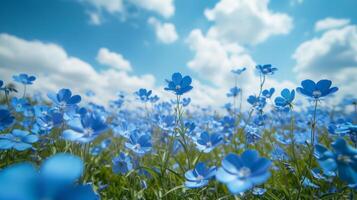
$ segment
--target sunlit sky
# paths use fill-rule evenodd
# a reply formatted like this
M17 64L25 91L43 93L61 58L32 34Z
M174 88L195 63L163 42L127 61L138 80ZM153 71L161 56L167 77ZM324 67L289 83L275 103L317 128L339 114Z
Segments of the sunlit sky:
M230 70L244 65L251 69L240 80L240 86L245 87L253 93L258 78L253 71L255 64L271 63L280 69L271 79L270 85L278 88L289 87L296 87L303 78L327 78L332 80L343 89L341 93L352 94L357 86L357 1L353 0L227 0L53 0L49 1L33 0L2 0L0 6L0 79L10 80L10 75L22 72L35 74L39 79L33 88L41 91L56 90L62 87L69 87L79 92L83 92L88 89L95 91L103 99L111 99L117 90L131 92L141 87L152 89L160 94L165 78L169 78L172 72L178 71L193 76L195 91L191 95L200 103L210 105L222 104L227 90L232 86L233 80ZM223 97L217 99L217 93Z

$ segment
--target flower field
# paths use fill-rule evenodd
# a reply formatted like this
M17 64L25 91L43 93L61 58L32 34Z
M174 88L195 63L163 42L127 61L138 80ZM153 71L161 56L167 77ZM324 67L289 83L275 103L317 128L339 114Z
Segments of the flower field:
M100 105L84 101L86 97L96 95L90 91L85 94L75 94L69 87L47 93L43 97L27 92L30 87L36 83L38 77L27 74L14 74L12 83L0 82L0 200L45 200L148 199L284 199L357 199L357 98L347 97L331 105L325 102L339 95L339 86L328 80L304 80L294 88L286 88L280 91L266 87L265 82L279 69L269 64L256 66L255 69L260 78L253 92L238 87L238 83L232 83L232 87L225 95L231 100L219 110L191 105L191 99L186 96L195 89L190 76L174 72L171 77L167 77L165 91L172 99L168 101L163 100L150 88L138 88L134 94L120 94L107 105ZM129 109L127 96L135 96L138 106ZM232 70L232 77L244 76L246 68ZM296 101L297 96L303 97L304 102ZM243 99L243 92L249 96Z

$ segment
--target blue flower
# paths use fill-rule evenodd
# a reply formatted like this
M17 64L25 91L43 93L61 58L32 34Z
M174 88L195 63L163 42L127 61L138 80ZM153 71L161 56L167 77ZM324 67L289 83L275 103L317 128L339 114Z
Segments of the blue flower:
M31 106L27 99L25 98L19 98L19 99L15 97L11 99L11 104L15 109L16 112L21 112L19 113L25 112L29 112L31 108Z
M97 156L104 150L108 148L111 143L111 139L107 138L108 139L104 139L100 144L101 145L94 146L96 147L91 148L90 153L91 151L91 155L96 156Z
M129 140L125 143L125 147L131 150L137 154L141 156L151 151L152 147L151 140L151 136L148 134L143 134L136 131L135 131L131 133Z
M339 137L332 145L334 151L330 151L325 147L319 144L315 146L315 157L317 158L320 165L326 175L337 170L338 177L345 181L351 185L357 184L357 149L354 148L347 144L345 140Z
M199 188L207 185L210 179L214 177L216 172L216 169L218 169L214 166L207 168L208 167L204 164L206 163L199 162L195 167L195 168L186 172L185 175L186 180L185 183L185 187L190 188Z
M270 90L266 89L262 91L262 95L267 98L271 98L275 91L275 89L273 88L268 89Z
M246 71L246 67L242 67L244 68L233 70L231 70L231 72L237 75L239 75L245 71Z
M150 100L150 95L152 94L152 90L147 90L143 88L140 89L136 92L135 93L139 98L141 101L146 102L149 100Z
M17 150L18 151L23 151L27 149L32 148L32 144L38 141L38 139L39 139L37 135L31 134L27 131L16 129L15 129L10 133L12 134L4 134L0 135L0 149L2 149L4 150L13 148Z
M113 172L115 173L119 173L123 175L127 173L132 170L133 170L133 165L132 160L130 156L124 153L120 153L119 156L115 157L112 161L113 165Z
M331 87L332 83L330 80L321 80L316 83L313 81L308 79L303 81L302 80L301 85L303 87L299 87L295 90L300 93L308 97L315 98L313 99L318 99L334 93L337 91L338 91L338 87Z
M197 148L205 153L209 153L210 152L216 147L223 142L223 137L219 134L217 133L209 134L206 132L202 132L197 140Z
M72 93L71 90L67 89L61 89L57 94L53 93L48 93L48 95L47 95L52 101L55 105L55 107L61 111L68 111L68 109L73 109L81 100L81 96L77 95L73 95L72 97Z
M270 75L274 74L274 72L278 70L278 69L274 67L270 64L266 64L264 65L257 65L256 67L259 71L261 74L266 75Z
M191 98L183 98L181 104L182 102L182 106L185 107L189 105L191 101Z
M281 98L280 96L275 98L275 102L274 100L276 106L281 107L289 106L290 107L292 106L292 102L295 98L295 90L288 91L290 90L285 88L281 92Z
M260 188L257 187L253 188L252 194L258 196L262 196L267 190L263 188Z
M165 90L172 91L177 95L181 95L191 90L193 87L191 86L192 80L190 76L186 76L182 77L181 73L174 73L172 76L172 80L166 80L168 84L168 85L165 89Z
M41 165L40 172L37 171L33 165L26 163L15 164L0 171L0 199L32 200L46 199L59 200L67 199L78 200L98 200L99 198L90 185L77 185L73 183L79 179L83 172L83 163L80 158L69 154L58 154L49 158Z
M107 126L105 122L101 116L99 114L91 112L85 112L85 113L80 116L82 117L77 117L71 120L67 123L68 125L71 129L64 130L62 136L65 140L74 141L82 143L87 143L92 141L93 140L102 133L107 130Z
M238 96L238 95L241 91L241 89L237 87L232 87L234 88L231 88L229 93L227 93L227 97L234 97Z
M159 97L156 95L152 96L149 98L149 100L151 103L157 103L155 102L159 101Z
M262 97L258 97L251 95L250 95L247 100L249 104L250 104L255 108L258 110L262 110L266 105L266 98Z
M15 120L15 116L14 118L9 111L10 110L0 108L0 131L1 131L7 128L13 124Z
M29 85L34 83L32 82L36 80L36 77L34 76L30 76L26 74L20 74L18 75L14 75L13 77L14 81L21 83L25 85Z
M241 154L241 156L231 153L226 156L222 162L222 166L217 170L216 177L217 180L227 185L228 189L232 194L236 194L244 192L250 189L255 186L263 183L267 181L270 176L270 172L268 170L271 164L269 160L265 158L260 158L257 151L253 150L247 150Z

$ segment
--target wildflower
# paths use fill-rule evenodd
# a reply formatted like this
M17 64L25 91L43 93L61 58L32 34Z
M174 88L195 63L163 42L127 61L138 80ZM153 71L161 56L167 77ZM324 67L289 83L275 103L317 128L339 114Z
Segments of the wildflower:
M206 163L199 162L195 167L195 168L186 172L185 175L186 180L185 183L185 187L190 188L199 188L204 186L208 184L209 180L215 176L216 170L217 169L215 166L207 168L208 167L204 164Z
M151 94L152 94L152 90L147 90L142 88L140 89L136 92L135 93L139 98L142 102L146 102L148 101Z
M256 187L254 188L253 189L252 194L258 196L262 196L267 190L263 188Z
M13 99L12 97L11 104L14 108L16 112L22 113L22 112L26 113L30 112L31 108L31 106L27 99L25 98L19 98L19 99L15 97Z
M237 87L232 87L234 88L231 88L229 93L227 93L227 97L234 97L238 96L238 95L241 91L241 89Z
M148 134L143 134L139 133L136 131L135 131L131 133L129 140L125 143L125 147L131 150L137 154L139 155L143 155L151 151L152 147L151 140L151 136Z
M124 153L120 153L119 156L115 157L112 161L113 165L113 172L115 173L119 173L123 175L127 173L133 169L133 165L132 160L130 156Z
M196 145L197 143L197 148L205 153L209 153L210 152L216 147L223 142L223 139L221 135L217 133L210 134L206 132L202 132L197 140Z
M50 199L57 200L68 199L79 200L83 199L94 200L98 200L99 198L90 185L80 185L74 184L81 176L83 173L83 163L80 158L69 154L56 154L42 163L39 173L33 165L26 163L15 164L0 171L0 199L34 200L43 199Z
M70 109L74 109L74 108L81 100L81 96L77 95L73 95L72 97L72 93L71 90L67 89L61 89L57 94L53 93L48 93L48 96L52 101L55 105L55 108L59 109L61 112L64 111L69 111Z
M182 102L182 106L185 107L189 105L191 101L191 98L183 98L181 104Z
M155 102L159 101L159 97L156 95L152 96L149 98L149 100L151 103L157 103Z
M13 124L15 120L15 117L12 116L8 109L6 109L0 108L0 131L1 131L7 128Z
M257 65L256 67L259 71L261 74L266 75L273 75L275 71L279 70L278 69L274 67L270 64L267 64L263 65Z
M86 112L79 117L74 118L67 123L67 125L71 128L64 131L63 132L62 136L65 140L74 141L82 143L86 143L90 142L96 138L96 137L102 133L107 130L107 126L104 121L102 117L99 114L91 112Z
M103 140L100 144L94 147L90 150L91 154L91 155L96 156L97 156L104 150L108 148L111 143L111 139L108 138L108 139Z
M165 90L172 91L177 95L181 95L191 90L193 87L191 86L192 80L190 76L186 76L182 77L181 73L177 73L179 72L172 74L172 80L166 80L168 84L168 85L165 89Z
M332 83L330 80L321 80L316 83L313 81L308 79L303 81L302 80L301 85L303 87L298 87L296 90L300 93L308 97L310 97L314 99L319 99L328 95L331 94L336 93L334 92L338 91L338 87L331 87Z
M250 104L258 110L263 110L263 109L266 105L266 98L262 97L258 97L251 95L250 95L247 100L249 104Z
M271 98L275 91L275 88L271 88L269 89L270 90L266 89L262 91L262 95L266 98Z
M14 81L21 83L25 85L30 85L34 83L32 82L36 80L36 77L34 76L30 76L26 74L22 73L23 74L15 75L13 77Z
M271 163L268 159L264 158L260 158L257 151L253 150L247 150L241 154L241 156L231 153L224 158L222 162L222 167L219 168L216 173L216 179L221 182L226 184L228 188L231 193L236 194L243 192L250 189L255 186L264 183L270 177L270 173L267 169L270 167Z
M274 100L276 106L281 107L289 106L290 108L292 105L292 101L294 100L295 96L295 90L288 91L290 90L285 88L281 92L281 98L280 96L275 98L275 102Z
M18 151L23 151L27 149L32 148L32 144L38 141L38 139L39 139L37 135L31 134L27 131L16 129L15 129L10 133L12 134L4 134L0 135L0 149L9 149L13 148L17 150Z
M315 145L315 156L318 160L319 163L325 174L329 174L337 170L338 177L347 182L348 184L353 185L357 184L357 168L356 170L357 162L357 149L354 148L347 144L345 140L339 137L332 145L334 151L330 151L325 147L319 144Z

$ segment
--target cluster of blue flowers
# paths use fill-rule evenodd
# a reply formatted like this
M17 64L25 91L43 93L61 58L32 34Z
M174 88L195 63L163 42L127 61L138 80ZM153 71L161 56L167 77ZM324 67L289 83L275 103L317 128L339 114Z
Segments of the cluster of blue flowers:
M249 68L245 67L231 70L236 82L226 93L228 103L224 105L225 110L216 111L198 105L194 98L187 97L194 85L190 76L174 73L164 89L176 97L169 101L162 101L154 90L140 88L133 94L138 102L136 109L126 108L126 104L131 103L126 94L122 92L107 106L82 101L82 97L66 88L47 93L46 97L27 94L27 87L36 84L36 76L21 74L12 77L14 81L22 85L23 94L19 95L17 87L0 81L0 200L29 200L50 199L57 200L70 199L77 200L116 199L164 198L185 193L204 195L217 199L228 195L252 198L280 199L301 198L304 192L318 198L331 193L347 193L350 188L352 199L357 186L357 112L345 107L357 105L356 100L350 97L344 99L337 110L330 112L329 107L320 103L326 98L330 97L339 90L328 80L313 81L305 79L298 88L265 88L266 79L275 74L278 69L270 64L256 66L255 70L259 75L260 81L255 92L245 91L239 87L238 78ZM97 96L93 91L89 90L85 92L88 98ZM276 181L282 179L290 179L281 187ZM307 103L297 99L299 95L307 97ZM111 196L117 189L119 196ZM153 191L154 197L144 191ZM204 199L201 195L198 199Z

